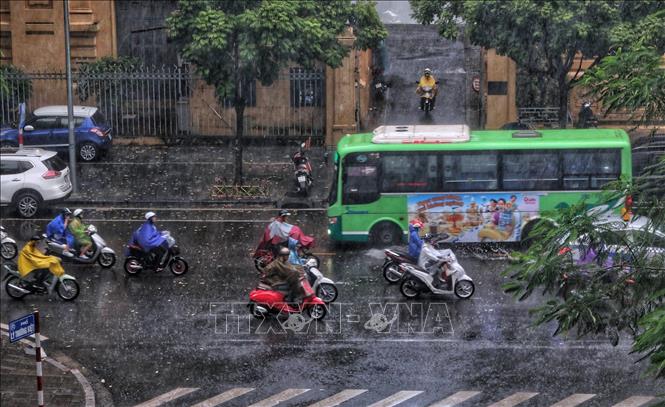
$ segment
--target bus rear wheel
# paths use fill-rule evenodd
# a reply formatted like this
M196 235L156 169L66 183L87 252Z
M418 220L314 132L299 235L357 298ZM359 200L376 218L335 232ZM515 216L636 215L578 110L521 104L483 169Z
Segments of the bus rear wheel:
M391 222L380 222L371 229L370 236L372 244L382 247L388 246L400 243L402 239L402 231L398 226Z

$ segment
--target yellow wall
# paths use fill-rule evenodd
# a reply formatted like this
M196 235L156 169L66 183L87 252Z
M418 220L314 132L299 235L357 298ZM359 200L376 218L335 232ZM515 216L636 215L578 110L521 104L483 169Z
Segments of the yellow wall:
M485 124L485 129L496 129L508 122L512 122L517 120L516 96L516 87L515 83L516 75L516 63L511 59L504 56L498 55L494 49L486 50L485 57L485 72L484 83L482 87L484 92ZM488 95L487 91L488 87L487 82L501 82L503 81L507 82L507 95Z

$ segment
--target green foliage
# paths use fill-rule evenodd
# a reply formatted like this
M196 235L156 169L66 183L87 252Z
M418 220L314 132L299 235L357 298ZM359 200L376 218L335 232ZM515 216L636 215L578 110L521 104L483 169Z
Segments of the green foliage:
M665 307L665 252L655 253L650 248L661 245L650 233L627 235L620 233L623 221L600 222L609 212L589 209L603 205L607 208L615 207L623 196L631 195L638 198L635 216L647 219L647 230L665 230L665 195L662 184L665 179L665 157L632 183L625 180L610 185L597 203L582 202L548 215L555 220L556 224L541 224L533 230L533 245L524 253L515 253L515 263L504 273L511 279L503 288L521 301L535 294L543 296L543 304L534 310L536 325L555 321L558 327L554 335L574 332L579 336L604 333L614 345L618 344L621 331L626 331L635 337L634 350L650 358L651 364L650 372L660 377L665 377L665 329L662 318ZM579 247L582 254L594 252L596 258L590 262L573 261L571 253L565 250L573 245ZM626 247L622 254L617 254L616 247Z
M0 94L4 97L2 98L16 103L16 106L11 107L18 109L18 103L28 101L32 95L32 81L21 69L13 65L5 64L0 65Z
M112 94L117 94L117 89L123 89L122 84L122 79L118 78L114 78L112 74L133 73L137 71L142 65L140 59L133 57L121 57L117 58L109 57L104 57L93 62L83 63L79 66L77 85L77 92L80 100L84 101L93 96L104 96ZM106 98L102 97L100 102Z
M628 0L579 1L511 0L500 1L488 0L410 0L416 20L425 24L438 23L440 33L447 38L456 38L459 24L464 25L468 37L472 43L488 48L495 48L498 53L512 58L523 72L535 78L544 77L558 84L559 115L561 126L565 125L569 89L575 84L575 78L568 77L577 53L581 53L584 58L595 58L597 62L612 48L631 40L631 35L649 23L643 20L662 9L660 2ZM654 38L662 36L662 21L648 20L656 27L648 27Z

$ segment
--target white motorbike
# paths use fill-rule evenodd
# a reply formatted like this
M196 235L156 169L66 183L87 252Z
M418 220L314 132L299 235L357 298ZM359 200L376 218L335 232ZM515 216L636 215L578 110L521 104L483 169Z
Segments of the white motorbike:
M403 295L409 299L417 297L421 293L429 292L438 295L446 295L453 294L462 299L469 299L475 291L475 285L458 261L452 250L448 249L438 250L425 242L420 255L418 265L404 263L398 264L403 273L400 290Z
M9 236L6 231L4 227L0 226L0 233L1 249L0 256L5 260L11 260L17 256L18 250L17 246L16 241Z
M86 230L86 234L90 236L93 244L90 250L88 259L83 259L64 252L64 244L58 242L53 240L47 240L47 254L58 256L65 261L70 261L81 264L93 264L96 262L103 268L110 268L116 263L116 255L113 249L109 248L103 238L98 234L97 229L94 225L89 225Z
M316 296L328 304L329 303L334 302L338 295L338 291L335 283L330 279L324 276L318 267L318 262L316 258L309 258L304 265L304 269L309 283L316 294Z

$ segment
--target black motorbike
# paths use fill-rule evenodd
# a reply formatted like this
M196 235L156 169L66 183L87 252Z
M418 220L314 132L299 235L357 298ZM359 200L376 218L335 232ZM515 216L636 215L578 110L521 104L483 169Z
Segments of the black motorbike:
M576 128L596 128L598 125L598 118L594 114L592 110L590 102L584 102L578 114L578 120Z
M158 268L160 259L156 256L154 252L146 252L139 246L135 244L128 244L125 251L127 256L124 265L125 272L130 275L135 275L144 270L162 271ZM179 276L184 275L188 270L188 264L184 258L180 256L180 250L175 241L168 231L162 232L168 244L167 258L165 264L175 276Z
M312 167L308 158L305 154L305 143L301 143L298 150L293 154L292 159L294 166L294 172L296 192L305 197L308 196L313 182L312 175Z

